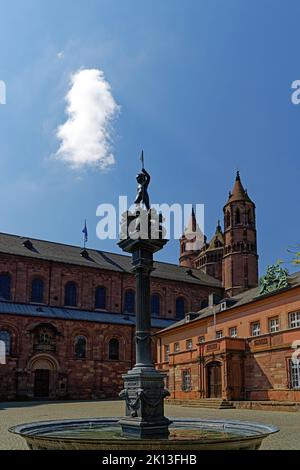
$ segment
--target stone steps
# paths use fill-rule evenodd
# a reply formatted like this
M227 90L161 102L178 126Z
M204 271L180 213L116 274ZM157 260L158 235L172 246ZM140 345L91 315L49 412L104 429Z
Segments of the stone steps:
M184 400L167 400L166 403L172 405L178 405L176 404L186 407L204 408L217 409L234 409L235 407L233 403L223 399L205 398L207 399L198 399L186 401Z

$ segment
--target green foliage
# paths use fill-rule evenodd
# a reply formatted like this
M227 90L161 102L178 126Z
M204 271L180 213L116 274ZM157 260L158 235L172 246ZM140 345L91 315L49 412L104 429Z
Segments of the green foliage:
M292 264L297 265L299 265L300 263L300 251L294 251L294 248L293 250L289 249L288 248L288 252L293 254L294 256L293 261L292 259ZM296 250L300 248L300 245L297 245L295 248Z

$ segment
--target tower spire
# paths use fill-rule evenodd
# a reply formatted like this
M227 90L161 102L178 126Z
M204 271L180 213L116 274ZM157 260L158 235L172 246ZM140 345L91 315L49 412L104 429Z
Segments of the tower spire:
M237 170L236 175L234 186L231 192L229 192L229 197L228 202L238 201L242 201L248 199L249 197L242 184L239 170Z
M256 238L255 211L255 205L249 197L242 184L239 170L237 170L234 186L231 194L224 208L224 224L225 230L224 234L225 248L223 259L223 284L226 291L229 295L233 295L258 285L258 260Z

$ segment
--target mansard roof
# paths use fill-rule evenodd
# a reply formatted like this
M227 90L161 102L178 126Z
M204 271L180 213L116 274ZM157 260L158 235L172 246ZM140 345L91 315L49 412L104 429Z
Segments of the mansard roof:
M112 253L94 249L87 248L84 253L82 247L31 238L8 234L0 233L0 253L10 255L15 255L40 260L51 261L91 268L101 269L123 273L131 273L131 257L117 253ZM162 262L154 262L155 269L152 274L153 277L173 281L185 282L191 284L221 288L222 286L218 280L197 269L186 270L186 268L174 264ZM28 241L32 242L29 245Z

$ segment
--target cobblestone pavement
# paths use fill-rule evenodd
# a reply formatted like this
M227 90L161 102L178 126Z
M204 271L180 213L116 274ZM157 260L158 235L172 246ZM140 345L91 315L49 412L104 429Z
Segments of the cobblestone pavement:
M42 420L69 418L101 417L122 416L124 411L124 404L120 401L90 401L86 402L53 402L49 403L43 402L20 402L0 403L0 449L5 450L27 449L23 439L16 436L8 432L8 428L17 424ZM260 423L274 424L280 428L280 432L267 438L263 444L262 449L293 449L300 450L300 412L283 412L244 410L216 410L184 407L175 405L166 405L166 415L173 417L198 417L216 419L232 419L262 422Z

